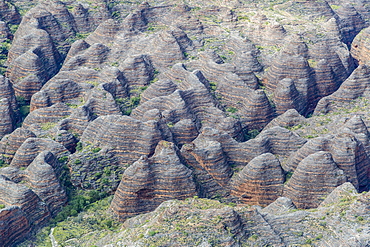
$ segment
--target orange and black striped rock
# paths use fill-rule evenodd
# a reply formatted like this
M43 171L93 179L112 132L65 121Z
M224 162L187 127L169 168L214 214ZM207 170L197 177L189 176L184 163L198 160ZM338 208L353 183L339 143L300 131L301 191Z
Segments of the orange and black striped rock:
M76 149L77 140L75 136L71 133L66 130L58 130L54 136L55 141L63 145L66 149L72 153L74 153Z
M23 127L32 130L33 128L35 133L38 132L34 129L41 129L43 124L54 123L56 124L59 121L71 115L71 108L69 108L66 104L62 103L57 103L49 107L40 108L33 111L29 114L27 116L24 121L22 125Z
M370 34L370 28L365 28L355 37L352 43L351 48L351 55L356 59L359 64L367 64L370 60L369 51L370 53L370 44L369 40Z
M11 133L3 137L0 142L0 153L6 163L10 163L14 156L14 155L18 149L23 143L25 141L29 138L33 138L37 136L33 133L33 132L22 127L15 129L12 133Z
M9 79L1 75L0 76L0 99L5 98L8 100L10 104L13 111L17 108L17 104L16 99L14 92L14 91L10 82Z
M148 6L143 6L141 7L137 10L125 17L121 24L123 29L124 30L129 32L146 31L147 27L148 21L146 18L146 12L148 12L149 4L146 5Z
M352 183L358 190L362 192L363 190L368 188L369 183L370 171L370 160L368 156L365 151L364 147L361 142L357 140L353 134L344 132L335 136L331 145L331 152L335 161L339 168L343 170L345 175L348 177L348 181Z
M161 115L165 118L167 123L176 123L182 119L187 118L192 119L192 115L188 108L187 104L184 100L182 91L178 90L171 94L172 95L157 97L152 99L141 104L136 108L132 111L131 116L137 119L142 119L143 115L148 111L152 109L158 109L161 113Z
M299 55L293 55L286 52L282 51L277 56L272 63L271 67L267 72L263 81L264 84L269 90L274 91L277 89L278 84L282 79L289 78L294 80L296 89L302 96L306 101L310 102L314 99L315 87L315 79L313 75L313 71L310 67L307 61L303 56Z
M22 18L14 4L10 4L4 0L1 0L0 3L0 18L1 20L14 25L14 24L18 24L21 22Z
M364 122L361 116L357 115L356 115L344 122L343 128L348 128L351 132L353 132L357 140L361 141L364 147L366 152L369 154L370 148L370 134L365 123ZM342 128L339 128L337 130L341 132Z
M79 98L83 90L83 88L77 83L69 79L60 79L58 80L51 80L45 85L41 91L33 95L30 108L32 112L37 109L50 106L57 103L76 103L80 104Z
M182 45L177 39L175 35L177 34L170 30L168 31L161 31L157 33L155 38L152 39L148 47L151 53L150 58L152 62L155 67L167 67L172 65L178 61L184 60L187 57L185 57ZM190 40L189 38L186 39Z
M125 78L128 85L128 89L129 91L137 89L140 87L148 86L153 78L154 74L154 69L150 59L147 55L134 55L125 59L122 64L120 64L119 68L122 72ZM134 92L131 93L134 94Z
M178 89L178 86L173 81L166 79L162 79L164 80L159 80L156 82L150 85L141 95L141 103L143 103L157 97L166 96L170 95L171 94Z
M183 119L174 124L172 128L171 126L170 129L171 133L172 132L174 142L178 145L182 145L186 143L189 143L195 139L198 135L198 131L196 125L192 119Z
M155 121L142 122L131 117L115 115L111 115L107 116L102 116L90 123L83 133L81 141L85 143L90 143L102 147L107 146L112 148L111 152L121 161L121 164L129 164L134 162L143 155L152 155L157 144L161 139L161 134L158 128L158 123Z
M110 115L118 115L122 114L114 99L112 95L104 90L103 90L101 86L98 87L98 88L91 90L89 94L88 99L85 104L85 105L93 115L97 116Z
M112 19L108 19L100 24L95 30L93 33L92 33L85 39L87 43L92 44L96 43L100 43L106 45L107 45L113 42L116 34L120 31L120 24L114 20Z
M272 153L265 153L253 159L235 176L233 178L231 182L231 196L236 198L238 202L245 204L258 205L265 206L271 203L281 196L283 191L284 174L279 161Z
M13 130L13 112L11 108L9 100L6 98L0 98L0 135L1 139L4 135L11 133Z
M40 198L30 189L23 184L15 183L4 176L0 175L0 204L7 206L18 206L25 214L30 224L36 225L46 223L44 222L50 218L50 213L46 204L42 202Z
M342 3L339 8L335 10L335 11L339 18L338 19L339 24L343 41L347 44L353 41L354 37L364 28L366 27L366 21L365 21L363 16L359 13L353 5L349 3Z
M290 156L287 160L285 170L290 171L294 171L299 163L306 157L311 154L321 151L330 152L335 162L339 168L343 170L348 179L357 189L361 191L368 186L369 182L370 161L362 143L356 139L355 134L342 129L336 136L319 137L309 141L295 153Z
M293 80L289 78L285 78L279 82L275 91L274 92L273 98L276 108L276 112L279 116L285 112L290 109L294 109L298 112L300 113L304 113L306 112L307 104L306 98L303 97L297 90L295 86L295 84Z
M282 127L277 126L263 131L255 138L243 143L238 142L229 135L225 133L209 127L201 129L202 131L195 141L198 139L216 141L221 143L223 152L225 153L230 163L238 167L243 167L254 158L264 153L270 153L284 157L287 157L298 150L302 146L305 144L306 140L300 137L296 134Z
M61 144L50 139L42 138L28 138L19 148L15 154L11 163L11 166L20 168L23 167L27 167L42 151L49 151L58 158L70 154L68 150Z
M82 52L90 47L90 44L88 43L84 40L76 40L71 46L64 61L65 64L69 59L70 59L76 56L81 53L84 53Z
M194 169L194 173L198 183L199 183L201 194L202 196L211 197L218 195L225 195L228 190L228 184L232 174L231 167L228 162L227 157L223 151L221 143L214 141L206 140L198 138L189 144L184 144L181 150L181 154L185 159L188 165Z
M292 127L299 124L303 124L306 120L303 116L298 113L296 109L289 109L287 111L275 118L271 121L269 123L264 129L266 129L271 128L275 126L286 127Z
M98 81L101 82L102 86L103 89L108 92L115 98L123 98L128 97L129 93L127 82L127 81L123 74L118 68L114 67L106 67L108 68L104 68L100 73L99 71L99 77Z
M164 201L174 199L184 199L196 195L196 187L193 179L191 170L182 164L177 154L178 150L174 144L166 141L161 141L157 147L154 155L150 159L142 157L128 168L124 173L120 184L115 194L111 204L111 208L116 216L122 221L129 217L142 213L149 212L153 210Z
M248 80L251 72L258 72L262 70L262 66L257 59L258 51L251 41L237 37L231 37L226 44L226 49L234 53L235 57L233 57L232 62L236 69L235 72L238 76L244 80Z
M309 61L311 66L315 72L315 77L317 92L320 98L331 94L336 91L339 87L347 78L354 69L354 63L346 46L342 44L332 44L332 39L328 38L326 40L319 42L312 46L309 53L311 58Z
M296 206L298 208L314 208L320 205L323 200L322 198L330 193L338 186L347 181L345 174L337 165L334 161L330 153L323 151L319 151L308 156L300 162L289 181L285 186L283 195L290 198Z
M15 206L10 206L0 210L0 222L3 222L0 226L0 246L8 247L13 246L17 243L23 241L30 231L30 224L25 214L19 207Z
M241 123L249 129L260 129L264 127L273 117L274 112L270 104L268 99L263 90L254 90L250 88L246 82L241 80L237 81L228 80L228 78L224 79L226 80L221 80L217 85L216 93L220 95L228 108L229 109L236 109L234 114L240 117ZM229 75L235 75L234 73Z
M72 113L71 116L67 118L62 120L59 122L59 126L61 126L61 129L70 131L79 135L82 135L83 132L89 124L92 121L96 118L90 111L86 106L76 108Z
M23 180L28 187L48 206L51 215L56 215L67 202L67 195L63 188L62 188L54 170L56 160L53 154L47 151L40 153L27 168L24 172L24 176Z
M337 91L332 94L321 99L318 103L314 112L314 115L326 114L336 109L337 105L341 103L348 103L353 100L359 97L367 97L370 87L369 83L370 79L370 68L365 64L360 64L352 73L342 84Z

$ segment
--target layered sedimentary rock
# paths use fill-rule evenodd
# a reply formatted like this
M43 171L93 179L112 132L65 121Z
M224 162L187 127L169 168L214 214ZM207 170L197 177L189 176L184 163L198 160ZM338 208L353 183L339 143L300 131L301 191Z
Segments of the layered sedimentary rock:
M2 137L7 134L11 133L13 129L13 121L14 123L12 116L13 114L10 103L7 98L0 98L0 137Z
M0 175L0 203L6 206L18 206L25 214L30 224L43 224L50 216L50 212L49 212L46 204L42 202L38 196L31 190L24 185L15 183L11 181L4 176Z
M339 169L333 159L331 154L327 152L322 151L315 153L308 156L300 162L292 176L284 188L284 196L291 198L295 205L299 208L311 208L316 207L321 203L322 197L328 194L338 186L346 182L346 177L344 174L343 170Z
M196 194L195 185L193 181L191 170L182 164L177 154L177 150L173 143L162 141L157 146L155 154L150 159L142 157L127 169L123 175L122 180L116 192L111 205L113 212L122 220L134 215L141 213L148 212L156 208L162 201L173 199L184 199L192 196Z
M319 137L309 141L300 149L296 153L291 155L287 160L285 169L289 171L294 171L299 163L306 157L314 153L321 151L330 152L335 162L340 169L344 171L344 175L348 176L348 181L352 183L357 189L362 190L368 187L369 180L368 182L369 163L369 159L362 143L355 138L354 134L343 131L335 136Z
M359 97L369 97L369 85L370 71L368 66L364 64L360 64L352 73L343 83L336 92L328 96L321 99L318 103L314 113L316 115L325 114L334 110L338 107L336 104L341 103L349 103L350 101Z
M303 113L306 111L307 103L305 99L300 94L297 90L296 88L293 80L289 78L286 78L282 80L277 84L277 87L274 93L274 102L276 106L276 113L280 115L290 109L296 109L298 112Z
M15 206L10 206L0 210L0 220L2 223L0 226L0 246L10 246L16 243L22 241L26 237L30 230L30 224L25 214L19 207Z
M17 105L16 100L15 94L10 82L9 83L9 79L1 75L0 78L0 99L5 98L8 100L13 110L15 110Z
M62 206L66 204L67 200L67 196L64 190L61 186L53 167L56 167L56 159L52 153L46 151L39 154L27 168L25 171L25 176L26 184L41 199L48 207L51 215L56 215L56 213L60 211Z
M232 175L232 171L225 154L222 149L221 142L206 140L199 138L192 143L184 145L181 150L181 154L185 159L188 165L192 167L200 187L201 195L207 197L213 197L217 195L226 195L228 192L228 184Z
M32 132L31 131L21 127L22 128L18 128L10 134L7 135L2 138L0 143L1 151L2 158L5 159L6 163L10 163L15 154L18 149L23 143L25 141L29 138L33 138L37 136Z
M10 165L19 168L23 167L27 167L42 151L49 151L55 156L59 158L60 157L70 154L68 150L61 144L50 139L38 138L28 138L19 148L15 154L12 161Z
M256 157L247 164L232 180L231 195L236 197L239 202L245 204L260 205L265 206L276 200L282 193L283 189L284 176L283 171L277 158L272 153L267 153Z
M366 64L370 61L369 52L370 45L368 40L370 36L370 28L364 28L354 39L351 48L351 55L357 60L359 64Z
M25 119L23 123L23 127L29 129L36 128L38 127L42 129L46 129L45 125L56 125L57 122L62 119L67 117L71 115L71 110L66 104L62 103L57 103L53 105L52 106L38 109L31 112Z
M116 155L122 163L131 163L135 161L143 155L152 155L155 147L162 137L158 129L157 122L155 121L142 122L127 116L109 115L111 116L103 116L96 119L95 121L91 122L84 132L81 138L81 142L91 143L98 146L108 146L112 148L110 152Z
M271 128L275 126L286 127L292 127L296 125L301 124L305 122L305 118L297 112L298 111L294 109L290 109L281 115L273 119L265 128L266 129Z

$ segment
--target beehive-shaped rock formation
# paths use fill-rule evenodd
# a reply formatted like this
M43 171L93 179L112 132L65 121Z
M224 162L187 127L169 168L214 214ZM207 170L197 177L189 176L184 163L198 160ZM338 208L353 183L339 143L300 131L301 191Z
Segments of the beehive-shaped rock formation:
M270 153L266 153L256 157L252 160L232 179L231 186L231 195L236 197L240 203L265 206L273 202L281 195L283 190L284 176L280 163L274 155Z
M81 141L91 143L100 146L108 146L114 149L111 152L119 158L123 164L132 163L134 162L143 155L149 155L153 154L155 147L162 137L158 129L157 122L154 121L142 122L127 116L109 115L111 116L102 116L91 122L84 132L81 138Z
M10 246L19 242L23 240L28 234L30 230L30 225L28 220L25 214L19 207L15 206L11 206L0 210L0 220L2 223L0 226L0 246Z
M346 182L346 177L344 174L343 170L340 170L334 161L330 153L322 151L315 153L308 156L300 162L292 176L284 188L284 196L291 198L295 205L299 208L313 208L318 206L322 202L322 197L327 195L338 186Z
M69 151L63 146L61 144L50 139L42 138L28 138L19 148L15 154L10 166L19 167L17 168L26 167L42 152L45 151L49 151L55 156L59 158L66 155L69 155Z
M10 163L15 154L18 149L23 143L25 141L29 138L33 138L37 136L32 132L31 131L21 127L22 128L18 128L11 133L3 137L0 142L1 152L3 159L6 158L6 163Z
M116 192L111 205L113 212L122 220L134 215L154 210L162 201L173 199L183 199L196 195L195 185L192 178L192 171L182 164L177 154L176 148L173 143L162 141L158 144L154 156L148 159L144 157L141 158L128 168L123 175L122 180Z
M48 205L50 213L53 215L60 211L61 207L66 204L67 200L67 196L64 190L61 186L54 170L56 160L53 154L47 151L45 152L41 152L25 170L26 185L35 193L36 193L41 200Z
M31 190L24 185L14 183L5 177L0 174L0 204L7 206L18 206L25 214L31 225L32 224L40 224L44 223L50 216L48 209L46 204L42 202L38 196Z

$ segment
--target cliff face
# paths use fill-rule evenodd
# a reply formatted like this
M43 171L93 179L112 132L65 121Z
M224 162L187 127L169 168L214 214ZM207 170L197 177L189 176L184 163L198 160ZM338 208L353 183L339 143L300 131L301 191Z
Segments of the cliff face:
M0 73L0 119L0 221L0 246L12 246L56 216L68 202L73 207L74 200L84 198L77 213L89 208L88 204L109 194L113 197L108 212L122 222L97 221L107 231L125 221L122 232L90 244L90 239L86 244L101 246L110 241L117 245L207 246L212 245L235 246L244 244L277 246L349 242L353 246L366 245L367 229L363 226L370 184L370 148L368 111L369 89L369 1L266 1L176 2L152 1L141 3L99 0L87 1L14 1L0 0ZM338 201L351 186L365 195L353 193L344 208L348 218L360 216L356 225L360 230L353 241L344 233L349 226L344 220L337 224L331 214L327 223L335 229L333 235L310 227L332 209L340 215ZM155 220L168 223L168 228L143 233L136 225L155 228ZM203 199L186 199L195 196L216 200L239 205L235 208ZM184 231L171 231L173 224L180 224ZM69 241L56 233L57 242ZM191 223L195 229L187 229L184 222ZM129 231L137 233L137 239L129 235ZM318 212L299 210L316 208ZM123 241L114 240L120 233ZM86 219L82 215L76 224Z

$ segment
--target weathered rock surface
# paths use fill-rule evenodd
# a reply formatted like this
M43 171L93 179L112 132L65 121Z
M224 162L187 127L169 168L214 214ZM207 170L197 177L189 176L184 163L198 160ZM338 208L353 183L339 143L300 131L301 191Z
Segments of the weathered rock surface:
M232 180L231 195L236 197L239 202L244 204L259 205L265 206L275 201L278 197L282 195L284 179L283 171L277 158L269 152L256 157L247 164Z
M327 195L338 186L347 181L344 171L340 170L334 161L331 154L327 152L320 151L320 152L315 153L308 156L300 162L292 176L288 182L284 187L284 196L291 198L295 205L299 208L313 208L318 206L321 202L321 198Z
M25 238L30 230L30 226L29 222L24 213L19 207L15 206L11 206L0 210L0 220L2 223L0 226L0 236L1 234L0 242L1 246L9 246L21 241Z
M117 156L121 163L122 164L130 164L134 162L143 155L153 155L156 144L161 140L161 135L158 129L157 122L155 121L142 122L133 118L126 116L111 115L97 118L97 119L89 124L81 137L82 142L90 143L97 146L107 146L112 148L109 152Z
M154 154L150 159L142 157L127 169L123 175L122 180L116 192L111 205L113 212L122 220L134 215L151 211L164 201L174 199L184 199L196 195L196 189L191 170L182 164L177 154L178 151L172 142L161 141L158 145Z

